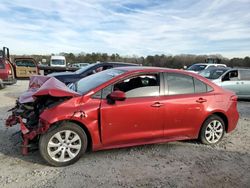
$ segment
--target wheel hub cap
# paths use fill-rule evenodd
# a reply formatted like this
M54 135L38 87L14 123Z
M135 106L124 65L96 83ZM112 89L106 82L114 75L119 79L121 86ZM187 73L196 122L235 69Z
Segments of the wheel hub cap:
M76 157L79 152L80 152L82 144L79 135L73 131L69 130L63 130L65 131L61 131L53 135L49 141L47 146L47 150L50 157L54 160L58 162L66 162L71 160Z
M223 134L223 126L220 121L216 120L214 120L210 122L207 127L205 132L205 136L206 140L210 143L214 143L218 142L221 138Z

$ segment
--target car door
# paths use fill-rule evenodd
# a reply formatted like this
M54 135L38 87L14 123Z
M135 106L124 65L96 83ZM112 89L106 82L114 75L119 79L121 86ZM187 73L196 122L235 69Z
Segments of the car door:
M238 83L239 81L238 87L239 85L239 96L246 97L250 97L250 70L245 69L247 70L242 69L244 70L239 70L239 79Z
M114 145L134 143L140 143L146 142L163 137L163 122L161 110L159 101L160 89L160 74L156 73L157 74L147 74L134 76L123 80L109 87L113 90L120 90L126 93L126 99L123 101L116 101L115 104L109 104L104 96L101 103L101 130L102 140L105 145ZM102 91L106 94L111 92Z
M238 96L240 93L240 89L239 84L240 84L238 76L238 70L230 70L232 71L228 71L222 78L221 82L218 84L222 87L226 89L228 89L235 92Z
M15 60L16 70L16 76L19 78L29 77L38 73L36 63L31 59L17 59Z
M165 119L164 128L164 137L168 139L177 139L194 138L196 137L203 122L206 116L206 108L208 105L208 103L213 96L207 91L213 89L210 88L204 83L190 76L182 74L176 73L164 73L165 87L165 96L162 97L162 102L164 105L164 114Z

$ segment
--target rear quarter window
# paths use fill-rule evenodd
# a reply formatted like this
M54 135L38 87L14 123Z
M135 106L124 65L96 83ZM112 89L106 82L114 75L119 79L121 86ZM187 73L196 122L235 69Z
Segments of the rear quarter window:
M212 87L199 80L195 78L192 79L194 79L195 93L203 93L212 91L213 89Z

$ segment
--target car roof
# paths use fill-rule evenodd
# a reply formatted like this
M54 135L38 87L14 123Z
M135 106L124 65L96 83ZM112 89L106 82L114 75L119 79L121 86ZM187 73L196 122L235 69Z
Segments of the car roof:
M193 76L193 75L197 76L197 74L184 70L179 69L175 69L159 67L140 66L131 66L127 67L117 67L113 69L115 69L127 71L132 72L139 72L137 73L144 72L167 72L178 73L182 73L187 74Z
M137 66L140 64L131 63L123 62L100 62L100 64L104 63L111 64L126 65L136 65L134 66L138 65Z
M201 70L203 71L216 70L230 70L233 68L227 67L216 67L212 66L214 67L208 67L207 69Z
M221 65L226 66L226 64L220 64L222 63L217 64L213 63L197 63L192 65L209 65L214 66Z

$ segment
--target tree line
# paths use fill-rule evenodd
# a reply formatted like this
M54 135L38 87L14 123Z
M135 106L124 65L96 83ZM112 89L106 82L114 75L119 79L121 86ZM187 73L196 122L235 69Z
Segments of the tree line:
M205 63L206 59L211 58L215 58L219 59L221 63L225 64L230 67L250 67L250 59L247 55L245 58L233 58L229 59L222 56L218 54L216 55L193 55L189 54L173 55L149 55L145 57L141 56L121 56L117 53L113 54L101 53L81 53L77 54L69 53L61 53L58 55L64 55L68 63L68 64L79 63L85 63L106 62L123 62L140 64L146 66L152 66L172 68L176 68L180 69L191 65L195 63ZM36 55L24 56L26 57L30 57L34 58L37 62L42 62L40 63L47 64L50 60L51 55ZM12 59L16 57L16 55L12 55ZM41 60L45 58L46 62Z

